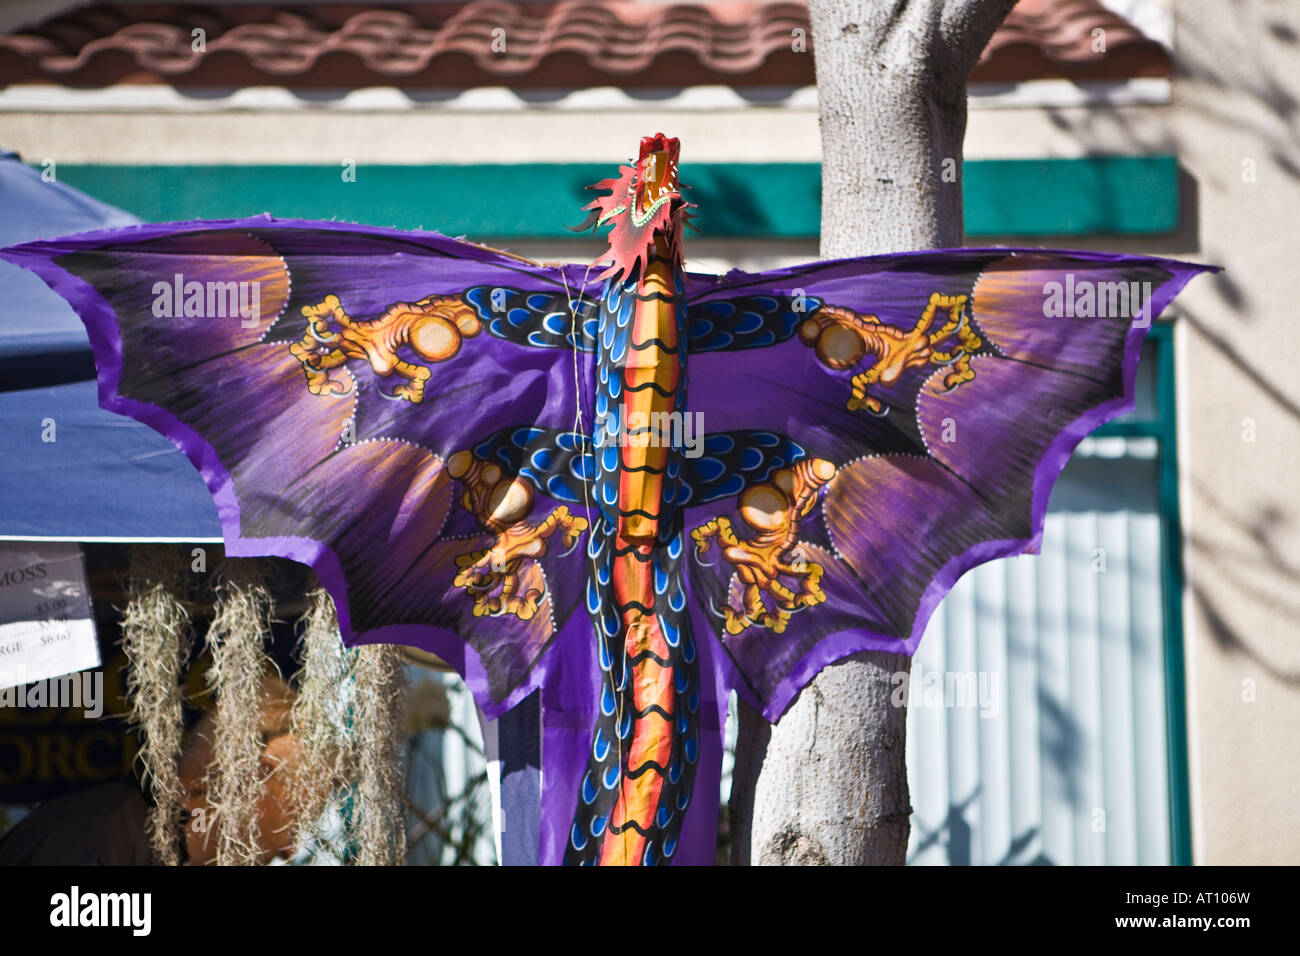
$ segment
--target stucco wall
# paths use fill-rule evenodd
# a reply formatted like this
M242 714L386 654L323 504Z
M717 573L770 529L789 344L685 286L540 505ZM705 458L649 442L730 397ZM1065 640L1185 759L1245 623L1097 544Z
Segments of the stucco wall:
M1187 569L1186 620L1195 859L1202 863L1300 863L1300 561L1300 373L1296 333L1300 315L1291 298L1300 243L1300 11L1296 4L1183 0L1177 6L1173 136L1194 186L1201 256L1226 267L1223 276L1195 281L1180 301L1185 315L1179 326L1181 462Z
M1198 278L1178 302L1179 422L1187 582L1185 617L1195 860L1201 863L1300 863L1300 546L1300 375L1293 290L1300 229L1300 5L1260 1L1225 4L1218 0L1184 0L1175 7L1175 55L1179 70L1171 105L971 110L967 156L1066 156L1090 153L1176 152L1186 169L1183 225L1177 236L1158 240L1042 240L1043 245L1094 246L1187 255L1226 266L1223 276ZM5 111L0 105L0 143L32 162L322 162L474 162L616 160L625 158L643 133L659 128L683 138L686 160L815 161L819 154L815 113L807 109L568 111L558 115L526 110L495 114L425 110L378 114L323 110L259 113ZM700 246L695 255L758 267L792 255L811 256L809 248L725 250Z
M120 105L147 100L127 89L115 109L75 111L63 97L58 111L22 108L0 94L0 144L36 164L49 157L64 163L331 163L348 156L359 163L476 163L626 161L643 135L660 130L682 139L684 162L818 162L821 156L815 104L766 108L558 110L444 111L426 108L373 112L358 109L214 110L182 102L162 110ZM967 158L1070 157L1091 153L1136 154L1172 151L1165 121L1168 105L1079 106L970 109L966 145Z

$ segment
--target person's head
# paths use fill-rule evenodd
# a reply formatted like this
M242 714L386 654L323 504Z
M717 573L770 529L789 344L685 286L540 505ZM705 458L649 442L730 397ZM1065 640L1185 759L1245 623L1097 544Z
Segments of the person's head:
M258 863L266 864L278 855L292 855L298 814L292 783L292 768L300 753L300 745L291 729L291 712L295 692L277 675L272 674L262 680L258 723L262 741L260 764L261 791L257 807L260 853ZM220 821L209 801L208 789L215 773L213 743L219 704L200 718L181 756L179 771L187 819L184 835L188 865L206 865L215 862Z

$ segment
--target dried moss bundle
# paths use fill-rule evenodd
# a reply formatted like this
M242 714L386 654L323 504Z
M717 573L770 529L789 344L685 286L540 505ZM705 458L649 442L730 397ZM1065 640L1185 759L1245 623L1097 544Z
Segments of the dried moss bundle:
M301 749L293 771L293 786L300 809L297 845L302 846L308 838L321 836L316 830L336 794L355 777L355 756L347 731L346 695L350 679L350 662L355 653L344 648L338 629L336 609L325 589L317 588L307 595L307 609L300 621L302 632L299 647L300 670L297 676L298 694L292 714L293 731Z
M154 803L149 815L149 835L156 854L165 865L174 866L180 863L181 793L178 771L184 728L181 676L192 647L193 634L183 600L186 590L186 561L179 547L164 545L138 545L132 548L128 603L122 621L123 648L128 662L126 679L131 721L141 738L139 757Z
M395 645L379 644L359 647L353 660L352 675L354 701L350 745L355 756L357 771L357 824L355 834L359 865L400 865L405 861L406 815L404 796L404 758L402 747L405 731L406 678L401 649Z
M258 805L261 793L259 767L264 748L261 707L262 679L267 667L274 667L262 649L270 624L270 597L263 583L261 561L228 560L221 569L214 617L206 638L212 661L206 676L209 689L214 693L217 705L213 735L213 784L208 797L218 816L217 865L252 865L259 862Z

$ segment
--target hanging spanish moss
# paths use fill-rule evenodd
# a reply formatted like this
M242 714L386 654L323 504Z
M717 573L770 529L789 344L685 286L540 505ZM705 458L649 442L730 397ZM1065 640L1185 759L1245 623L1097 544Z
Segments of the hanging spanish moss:
M360 647L354 656L352 673L354 704L350 743L357 760L357 822L355 836L358 849L357 862L361 865L400 865L405 861L406 821L402 744L405 734L404 714L406 693L405 671L400 647L389 644L377 644Z
M299 652L298 694L292 716L294 734L301 748L293 773L293 786L300 809L297 845L302 847L308 839L321 837L318 828L337 793L354 778L355 753L347 738L345 695L349 680L350 660L356 653L344 648L339 633L335 606L325 589L317 587L307 595L307 609L300 620L302 631Z
M262 562L236 559L224 562L216 588L216 609L206 640L213 661L205 677L216 701L213 749L215 773L209 797L217 816L217 865L251 865L259 862L258 803L262 792L258 769L264 748L262 725L262 679L269 662L262 646L270 624L270 597L263 583Z
M182 552L174 546L138 545L132 548L128 603L121 624L123 649L128 663L126 681L131 721L140 736L139 758L153 799L148 822L150 838L156 855L164 865L173 866L180 864L182 795L177 772L184 730L182 671L192 648L193 633L182 598L186 590L186 563Z

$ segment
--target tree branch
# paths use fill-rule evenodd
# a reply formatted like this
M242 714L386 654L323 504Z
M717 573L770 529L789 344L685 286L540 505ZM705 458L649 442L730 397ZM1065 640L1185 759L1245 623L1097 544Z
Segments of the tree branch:
M1010 12L1019 0L945 0L940 19L940 41L950 55L955 57L965 76L973 68L998 26Z

